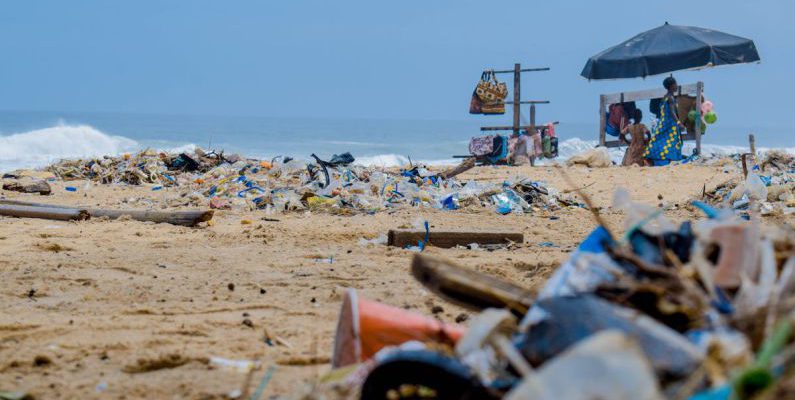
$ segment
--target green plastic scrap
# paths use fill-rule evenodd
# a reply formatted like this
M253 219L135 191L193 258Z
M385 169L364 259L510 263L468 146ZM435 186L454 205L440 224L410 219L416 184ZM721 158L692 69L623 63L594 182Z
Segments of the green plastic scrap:
M753 365L738 376L734 381L734 387L736 398L741 399L748 399L768 388L774 383L775 378L771 371L771 363L773 358L786 344L792 332L792 323L789 321L782 321L765 341Z

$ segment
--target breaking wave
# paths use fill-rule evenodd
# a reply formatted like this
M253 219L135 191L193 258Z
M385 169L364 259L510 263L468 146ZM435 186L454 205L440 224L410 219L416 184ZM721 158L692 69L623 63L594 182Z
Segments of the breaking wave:
M90 126L84 125L59 125L51 127L8 135L0 137L0 171L7 171L19 168L28 168L39 167L66 158L91 157L107 155L115 155L129 151L133 151L139 147L138 142L125 137L108 135Z

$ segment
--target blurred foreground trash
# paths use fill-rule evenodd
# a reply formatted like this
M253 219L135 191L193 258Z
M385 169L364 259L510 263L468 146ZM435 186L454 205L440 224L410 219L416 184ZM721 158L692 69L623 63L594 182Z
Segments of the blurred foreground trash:
M332 367L342 367L360 362L370 358L385 346L394 346L411 341L433 342L451 345L460 339L464 331L463 327L441 323L434 319L372 301L360 298L354 289L347 289L345 295L338 321L334 344Z
M630 335L614 330L606 330L588 337L577 343L554 359L545 364L535 375L527 376L504 397L509 400L582 400L605 399L642 400L660 400L665 398L660 389L649 360L646 355Z
M378 330L358 330L356 322L350 296L346 298L334 354L352 354L330 374L329 385L342 385L362 399L378 398L581 399L750 399L795 398L791 385L795 376L795 343L792 332L795 321L795 231L789 226L764 225L759 218L743 219L728 209L715 208L703 202L694 204L708 216L704 219L676 224L666 218L660 208L632 202L627 193L618 192L614 206L624 211L626 226L621 234L601 225L592 231L561 267L556 270L536 296L514 284L423 254L415 255L411 274L434 294L481 313L472 317L468 328L456 341L439 339L449 326L436 321L420 323L415 328L403 321L422 321L422 317L388 316ZM355 343L378 341L366 358L357 356ZM395 314L380 304L384 311L372 313L381 317Z

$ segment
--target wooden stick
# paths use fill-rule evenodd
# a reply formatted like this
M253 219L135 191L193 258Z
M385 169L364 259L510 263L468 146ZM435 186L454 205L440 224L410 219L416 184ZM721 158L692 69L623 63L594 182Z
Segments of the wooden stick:
M117 219L123 216L128 216L134 220L143 221L149 221L159 223L167 223L184 226L194 226L199 223L208 221L212 219L214 210L169 211L143 210L115 210L92 208L82 208L57 205L53 205L13 200L0 199L0 204L23 206L74 211L81 210L85 212L92 217L107 217L113 219Z
M465 246L469 244L476 243L480 245L495 244L523 243L523 234L518 232L454 231L436 231L430 230L428 237L428 241L427 245L443 248L451 248L457 246ZM418 242L425 239L426 232L424 230L402 229L394 229L388 231L388 245L398 247L416 246Z
M753 134L749 134L749 139L750 151L754 156L755 157L756 156L755 139L755 135Z
M479 310L491 307L507 308L519 315L524 315L533 304L534 295L531 291L492 276L464 268L442 259L425 255L416 254L412 263L412 275L429 290L450 301L469 308Z
M90 216L86 209L69 209L54 207L45 207L24 205L4 204L0 204L0 215L5 216L24 218L36 218L58 220L66 221L71 220L87 220Z
M441 173L440 176L445 179L449 179L458 175L474 167L476 162L476 157L470 157L461 162L458 166L449 169Z

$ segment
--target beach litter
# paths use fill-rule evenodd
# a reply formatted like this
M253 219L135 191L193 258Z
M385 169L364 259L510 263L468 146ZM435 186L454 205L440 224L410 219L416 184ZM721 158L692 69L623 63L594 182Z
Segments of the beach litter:
M489 207L500 213L523 213L545 210L553 211L565 207L580 206L575 197L558 191L543 183L520 178L500 184L457 180L456 176L475 165L469 159L446 171L434 172L416 164L405 169L368 167L352 164L353 156L346 152L326 162L313 154L309 162L286 157L278 157L271 160L261 160L197 149L172 155L148 149L139 153L90 159L63 160L47 167L46 171L63 181L87 180L96 184L123 185L146 185L158 193L157 197L148 196L124 199L127 204L150 207L208 207L212 209L263 210L268 214L311 211L337 214L370 213L404 207L425 207L451 211L463 209ZM78 190L76 186L66 186L66 190Z
M602 226L597 227L561 267L557 269L538 293L531 293L514 284L423 254L415 255L411 270L415 278L434 294L478 312L456 340L440 333L449 326L427 323L412 327L404 318L391 318L376 331L359 328L374 325L366 319L385 314L354 306L355 292L348 291L340 317L335 345L335 366L325 382L330 386L343 386L364 398L397 398L401 395L425 395L436 398L580 399L605 398L648 399L730 399L792 398L784 382L795 373L795 232L787 226L763 225L759 218L743 219L730 210L705 206L707 219L673 223L655 207L632 202L626 193L618 192L615 203L627 214L625 230L620 234ZM358 343L377 342L364 357ZM372 302L373 309L390 310L388 305Z
M795 213L795 157L783 152L771 150L764 154L760 163L756 163L756 157L748 157L744 158L740 155L736 155L729 158L723 158L724 162L729 162L734 168L735 172L744 171L743 177L735 177L709 190L705 188L701 200L713 205L731 209L741 214L747 215L753 204L762 215L789 215Z

